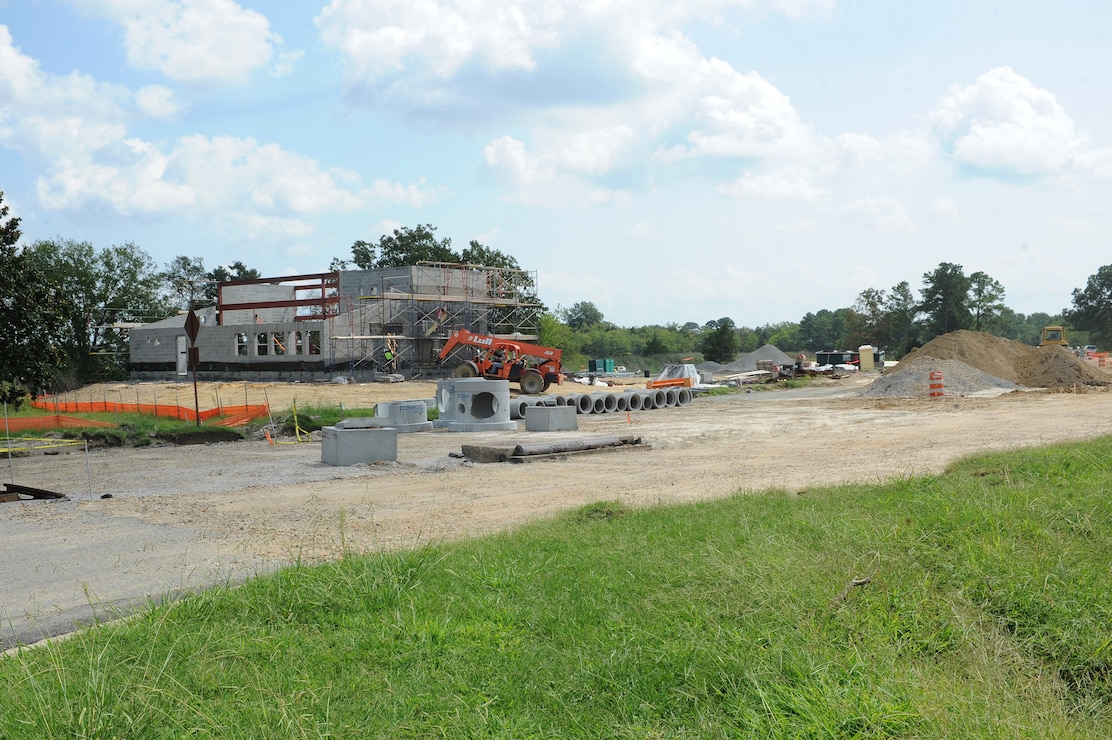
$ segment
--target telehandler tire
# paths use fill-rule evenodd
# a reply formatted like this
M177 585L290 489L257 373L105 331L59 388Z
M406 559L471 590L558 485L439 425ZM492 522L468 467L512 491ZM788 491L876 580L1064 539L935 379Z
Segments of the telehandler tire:
M473 378L479 376L479 372L477 367L472 362L468 361L461 364L453 371L453 377L460 378Z
M519 378L519 386L522 393L528 395L535 395L543 392L545 384L543 376L537 370L528 370Z

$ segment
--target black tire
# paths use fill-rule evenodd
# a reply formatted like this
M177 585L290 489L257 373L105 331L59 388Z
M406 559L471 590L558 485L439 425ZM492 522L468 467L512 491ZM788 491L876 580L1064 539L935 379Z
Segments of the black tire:
M455 369L453 373L453 377L460 378L471 378L478 377L479 373L477 368L472 362L464 362Z
M519 381L519 385L521 392L527 395L535 395L544 391L544 378L540 373L534 370L527 370L521 377Z

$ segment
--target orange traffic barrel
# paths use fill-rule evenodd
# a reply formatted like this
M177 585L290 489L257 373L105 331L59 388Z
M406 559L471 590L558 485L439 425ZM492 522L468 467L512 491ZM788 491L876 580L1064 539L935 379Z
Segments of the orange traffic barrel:
M930 382L929 385L931 398L937 398L944 397L944 392L943 373L939 371L932 371L929 375Z

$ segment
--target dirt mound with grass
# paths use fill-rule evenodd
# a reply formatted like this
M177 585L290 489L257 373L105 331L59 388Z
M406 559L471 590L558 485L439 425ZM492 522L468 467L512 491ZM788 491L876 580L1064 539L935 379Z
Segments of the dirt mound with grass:
M938 337L910 353L880 378L863 391L863 395L876 397L891 396L920 396L929 393L929 375L933 370L942 372L947 393L969 395L992 390L1003 390L1019 386L1055 390L1112 385L1112 377L1079 359L1061 347L1034 347L980 332L962 330Z

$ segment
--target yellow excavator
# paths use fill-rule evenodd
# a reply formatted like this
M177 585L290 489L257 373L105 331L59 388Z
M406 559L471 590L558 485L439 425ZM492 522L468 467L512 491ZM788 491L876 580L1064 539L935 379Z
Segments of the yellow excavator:
M1040 347L1047 346L1058 346L1067 347L1068 344L1064 327L1059 325L1043 327L1039 344Z

